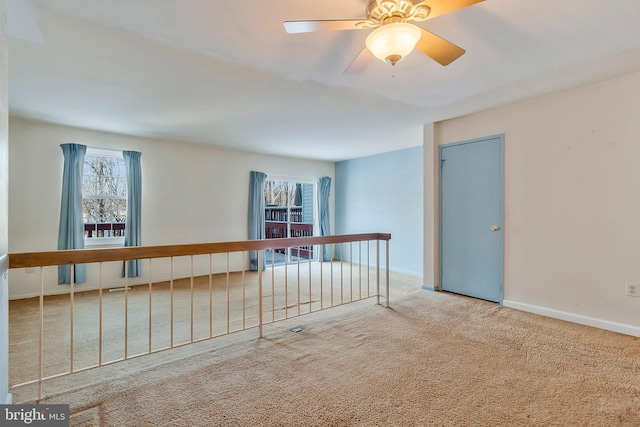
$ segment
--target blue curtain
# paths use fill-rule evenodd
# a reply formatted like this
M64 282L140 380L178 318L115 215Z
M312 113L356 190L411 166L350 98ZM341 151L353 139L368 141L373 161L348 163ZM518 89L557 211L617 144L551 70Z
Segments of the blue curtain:
M85 145L75 144L61 144L64 157L64 161L61 206L58 241L58 250L84 249L84 233L82 199L82 187L84 160L87 148ZM58 284L71 284L71 270L69 265L58 266ZM84 283L86 279L86 270L84 265L74 265L74 283Z
M140 159L142 153L135 151L123 151L123 155L126 173L127 185L127 212L125 228L125 247L134 246L141 246L141 223L142 201L142 187L141 164ZM139 277L142 275L141 268L141 260L130 260L123 263L122 277L125 277L125 263L128 262L128 277Z
M331 177L322 177L318 179L318 190L317 194L318 200L318 204L320 236L325 236L330 235L330 223L329 200L331 181ZM331 260L330 253L330 245L322 245L322 256L320 261L326 262Z
M261 172L251 171L250 174L248 211L248 239L251 240L265 239L265 233L264 228L265 216L264 189L264 184L266 180L266 174ZM251 271L258 271L258 251L250 251L249 255ZM262 269L264 270L266 264L263 256L262 263Z

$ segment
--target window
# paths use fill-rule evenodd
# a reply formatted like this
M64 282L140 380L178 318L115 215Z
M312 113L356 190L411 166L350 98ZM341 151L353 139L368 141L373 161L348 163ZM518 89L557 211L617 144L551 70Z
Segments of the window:
M85 242L85 246L124 245L124 233L126 218L127 184L125 167L122 152L118 151L88 148L85 157L83 173L83 215Z
M265 209L265 238L307 237L314 235L314 184L296 181L267 179L264 187ZM313 258L313 247L302 247L288 252L283 249L276 249L274 254L266 253L267 260L273 259L274 263L294 262L299 259L308 259Z

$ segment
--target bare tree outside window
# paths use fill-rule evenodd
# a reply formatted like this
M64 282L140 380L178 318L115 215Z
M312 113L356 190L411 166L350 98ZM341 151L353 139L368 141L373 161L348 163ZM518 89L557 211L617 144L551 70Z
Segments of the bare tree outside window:
M264 195L265 193L265 206L295 206L295 188L296 184L292 182L270 181L266 181Z
M83 174L83 215L84 223L124 223L126 219L126 173L124 167L124 159L115 157L86 155Z

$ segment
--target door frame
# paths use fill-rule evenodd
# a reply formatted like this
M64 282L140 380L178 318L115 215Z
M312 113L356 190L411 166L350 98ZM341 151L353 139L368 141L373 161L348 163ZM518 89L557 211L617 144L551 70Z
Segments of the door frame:
M438 167L438 275L438 285L436 290L442 291L443 266L442 247L443 240L442 219L442 211L443 207L442 198L442 154L443 148L482 142L494 139L499 139L500 143L500 183L499 220L502 230L502 243L501 247L502 251L499 268L500 277L499 290L500 298L498 303L503 306L504 296L504 277L505 255L505 237L506 233L505 220L505 140L503 133L494 135L439 145L438 150L437 169Z

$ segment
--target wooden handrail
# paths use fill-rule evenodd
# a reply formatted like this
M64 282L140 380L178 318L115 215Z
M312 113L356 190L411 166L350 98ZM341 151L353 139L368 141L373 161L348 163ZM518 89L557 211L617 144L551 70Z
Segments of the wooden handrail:
M34 267L118 261L138 259L161 258L183 256L270 249L364 241L385 240L390 240L391 235L387 233L368 233L364 234L357 234L322 236L288 238L226 242L173 245L96 249L64 250L43 252L9 253L9 269Z

